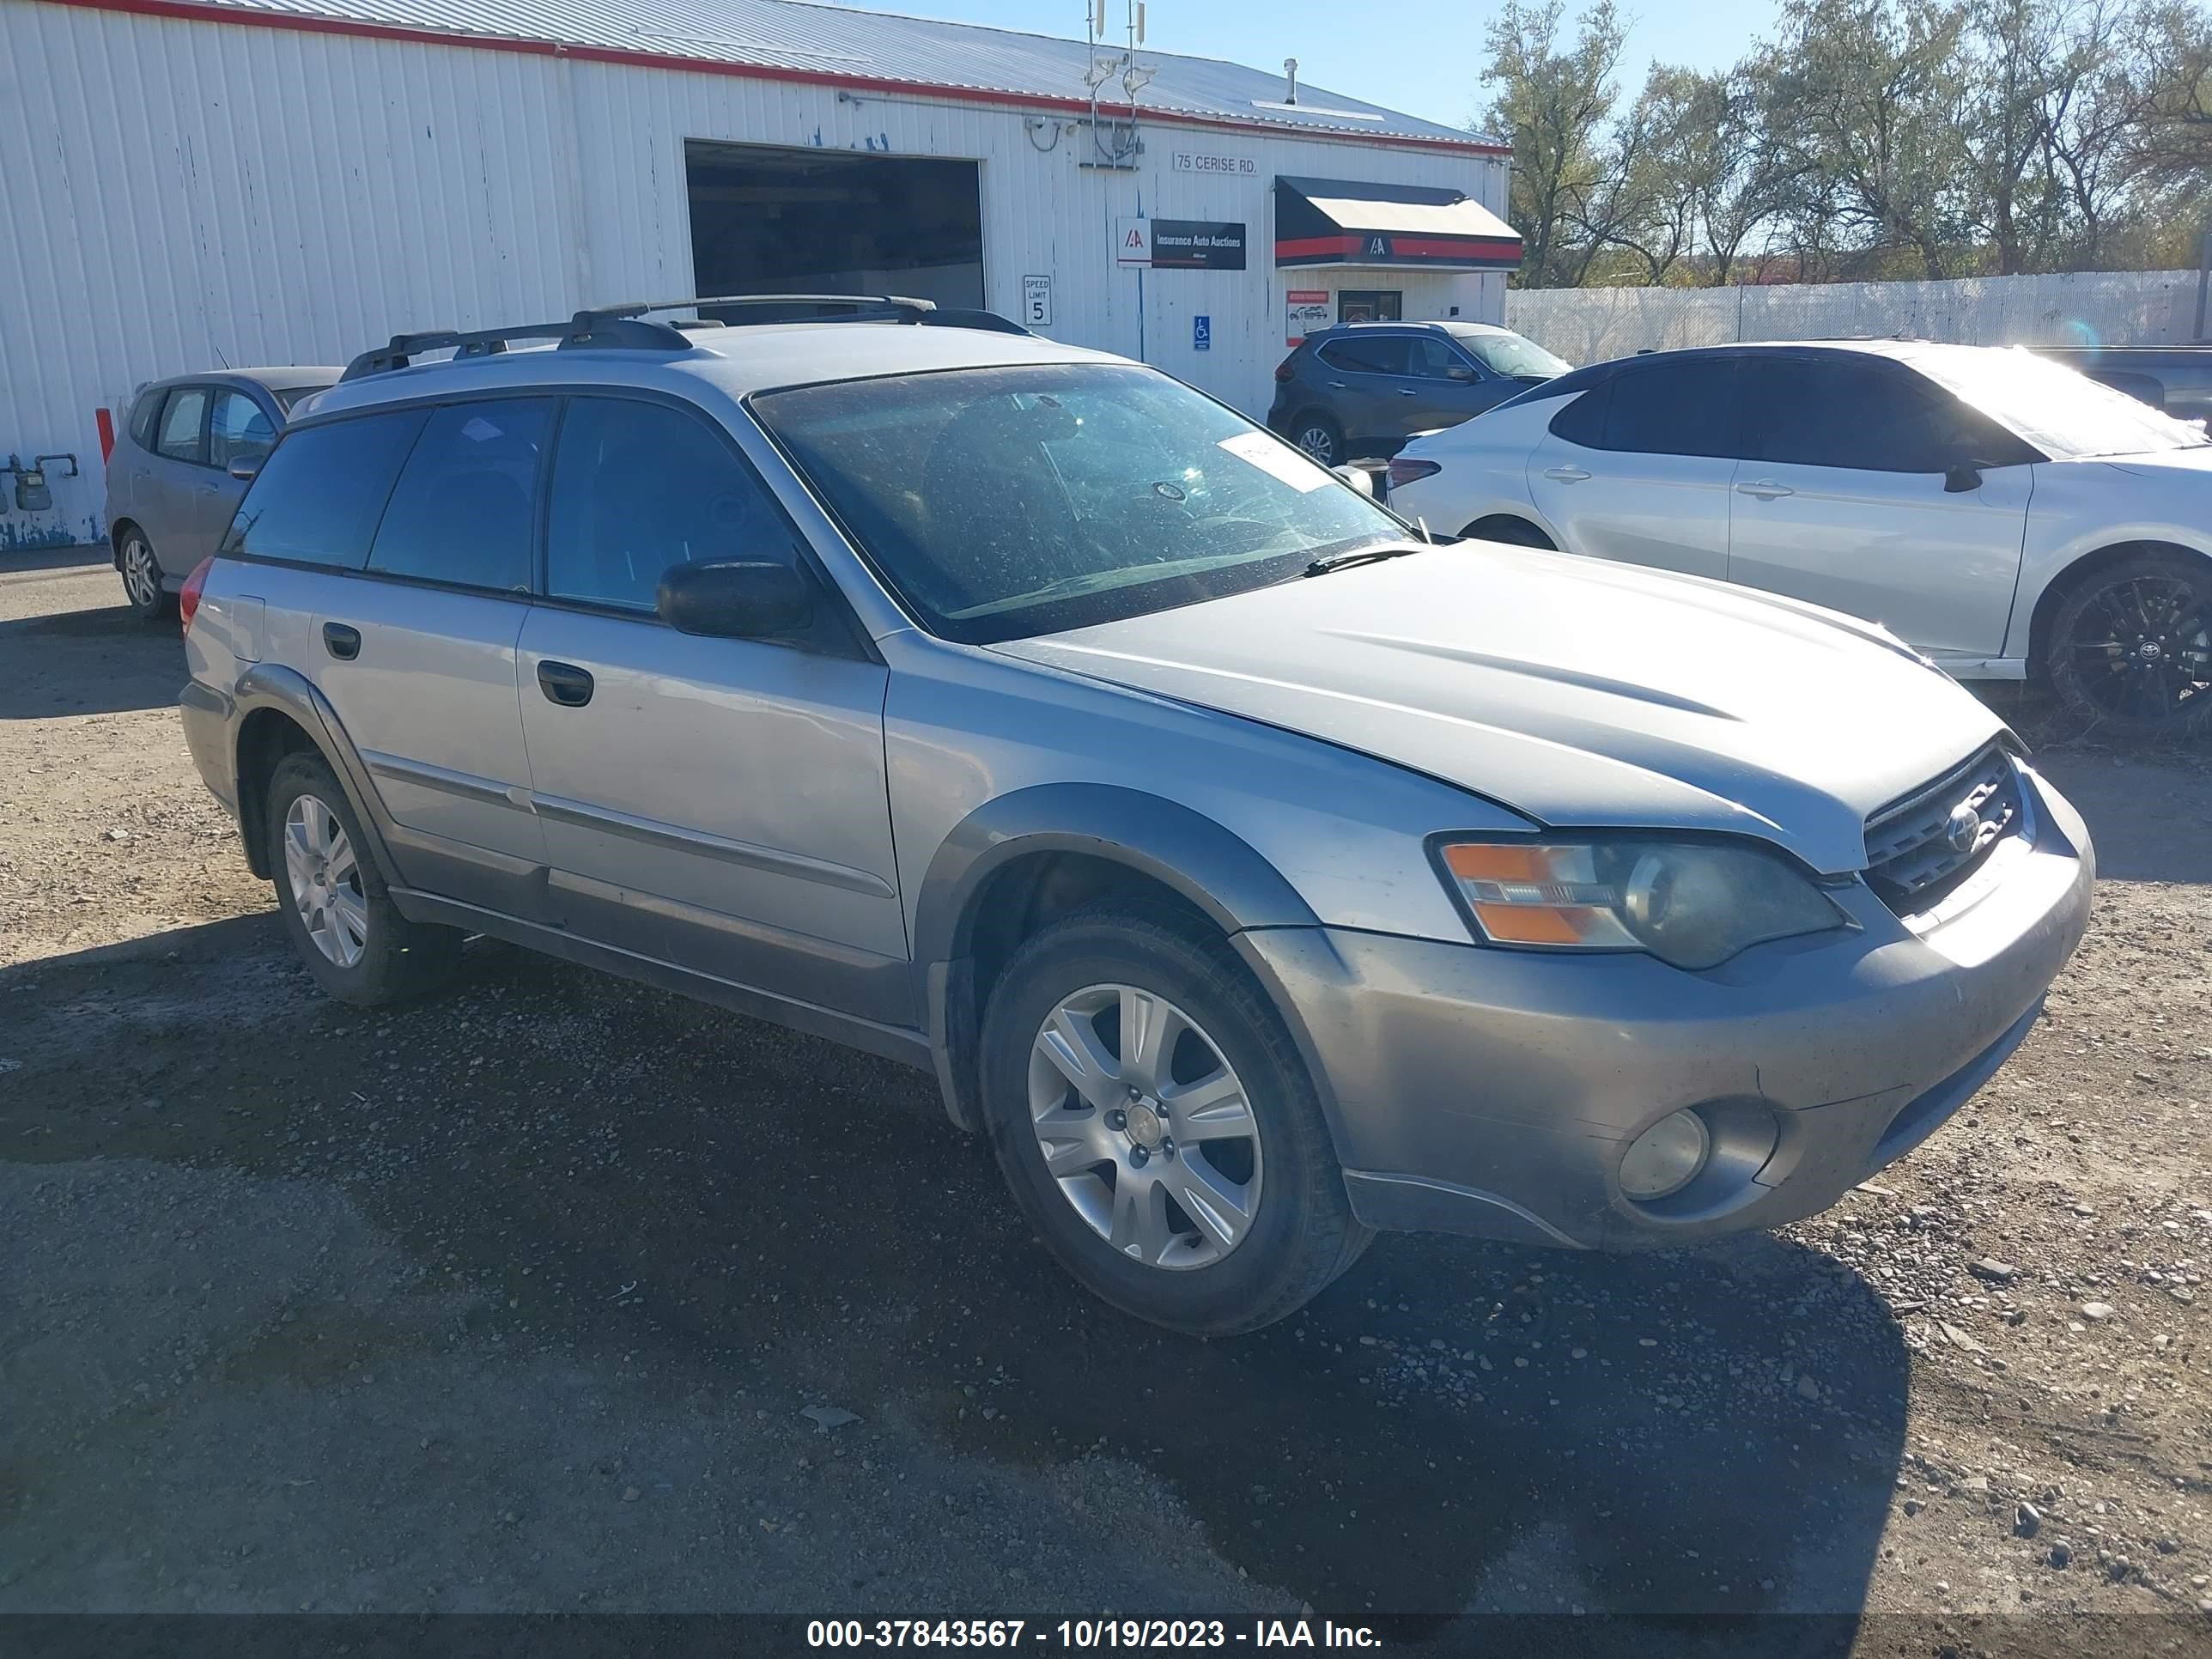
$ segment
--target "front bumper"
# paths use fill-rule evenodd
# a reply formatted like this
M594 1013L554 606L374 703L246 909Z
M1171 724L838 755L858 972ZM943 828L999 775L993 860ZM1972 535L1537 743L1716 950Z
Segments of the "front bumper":
M1370 1225L1613 1249L1659 1246L1813 1214L1929 1135L1980 1087L2023 1039L2087 925L2094 860L2086 829L2064 799L2023 768L2039 818L2034 844L2021 846L1978 896L1917 934L1862 885L1838 892L1859 929L1761 945L1707 973L1686 973L1639 954L1568 956L1319 928L1255 930L1238 938L1287 1011L1325 1095L1354 1208ZM1630 1141L1682 1107L1705 1116L1716 1148L1711 1164L1682 1193L1653 1203L1623 1195L1616 1170Z

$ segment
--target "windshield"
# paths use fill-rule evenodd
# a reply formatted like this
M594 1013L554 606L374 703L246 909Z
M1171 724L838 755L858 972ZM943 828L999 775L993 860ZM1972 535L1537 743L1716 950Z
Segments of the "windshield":
M1523 337L1510 333L1462 336L1457 343L1494 373L1510 377L1548 379L1569 372L1572 366Z
M890 586L933 633L974 644L1030 636L1198 602L1295 575L1316 556L1407 538L1401 523L1286 443L1164 374L1136 365L1070 364L968 369L827 384L757 395L752 409Z
M1912 366L2056 459L2141 453L2201 447L2209 441L2203 432L2069 368L2020 349L1934 350L1911 358Z

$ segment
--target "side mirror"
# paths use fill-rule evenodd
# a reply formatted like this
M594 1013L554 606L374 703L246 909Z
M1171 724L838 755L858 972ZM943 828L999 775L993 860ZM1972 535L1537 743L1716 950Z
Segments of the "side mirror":
M1477 372L1474 368L1465 365L1454 365L1447 368L1446 375L1449 380L1461 383L1472 383L1480 378Z
M680 632L702 636L766 639L787 637L804 630L813 619L814 597L809 583L792 566L772 561L734 559L673 566L663 575L657 592L657 611L661 618Z
M1978 489L1983 482L1982 472L1990 464L1974 459L1955 460L1946 469L1944 487L1946 493L1963 493Z
M1344 464L1329 469L1334 475L1363 495L1373 499L1377 498L1375 474L1370 467L1358 464Z
M257 476L261 465L261 458L254 457L233 460L228 465L228 471L230 477L243 483L250 483Z

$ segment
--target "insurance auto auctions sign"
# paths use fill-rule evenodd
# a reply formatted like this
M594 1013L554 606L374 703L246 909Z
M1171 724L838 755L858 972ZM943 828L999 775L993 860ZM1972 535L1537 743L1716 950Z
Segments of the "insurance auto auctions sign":
M1246 270L1247 227L1243 222L1124 218L1116 221L1116 261L1122 265L1148 265L1155 269L1197 269L1240 270Z

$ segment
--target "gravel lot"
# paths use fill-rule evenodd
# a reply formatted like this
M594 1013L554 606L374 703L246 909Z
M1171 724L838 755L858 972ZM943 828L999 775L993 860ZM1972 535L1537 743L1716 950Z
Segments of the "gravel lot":
M1024 1234L981 1151L950 1133L921 1074L499 946L477 946L458 990L434 1003L368 1014L318 998L185 754L173 702L184 670L174 631L133 624L111 570L59 558L0 570L0 1611L609 1609L951 1614L1148 1613L1419 1614L1408 1638L1461 1612L1914 1613L1841 1626L1865 1650L2040 1649L2203 1647L2212 1632L2212 1422L2205 1314L2212 1298L2212 768L2061 746L2043 758L2097 832L2103 878L2092 934L2028 1044L1965 1115L1836 1210L1795 1228L1676 1255L1613 1260L1395 1237L1304 1314L1255 1338L1210 1346L1162 1336L1082 1299Z

